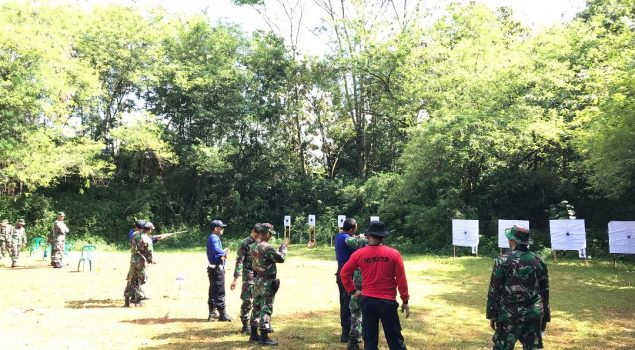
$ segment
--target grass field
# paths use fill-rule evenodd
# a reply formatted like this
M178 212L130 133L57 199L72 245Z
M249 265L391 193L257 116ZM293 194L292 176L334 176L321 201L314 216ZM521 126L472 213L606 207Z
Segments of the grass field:
M105 252L98 255L94 271L77 272L78 252L72 252L65 269L50 269L48 262L22 255L20 268L7 269L8 258L0 269L0 349L257 349L262 347L247 343L246 338L239 334L240 323L237 319L240 304L239 291L229 291L234 259L231 255L227 275L227 304L234 323L210 323L206 321L208 284L205 252L201 249L188 251L158 251L157 264L149 266L149 281L145 288L150 298L144 307L121 309L129 256L128 252ZM489 349L492 335L483 313L493 258L414 256L406 256L405 261L411 297L411 317L401 320L408 349ZM545 349L635 349L635 265L620 263L615 268L611 262L594 262L588 267L577 261L561 261L557 264L549 263L551 289L552 321L547 330ZM280 342L279 349L346 349L339 341L339 323L337 293L334 275L336 265L331 247L310 249L292 245L287 262L280 265L281 288L276 298L273 321L276 332L271 336ZM185 274L183 289L179 292L175 276ZM388 349L383 339L379 348Z

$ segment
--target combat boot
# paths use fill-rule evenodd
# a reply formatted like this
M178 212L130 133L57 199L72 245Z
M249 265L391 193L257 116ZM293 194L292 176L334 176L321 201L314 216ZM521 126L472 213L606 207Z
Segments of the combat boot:
M277 346L278 344L279 343L269 338L267 330L262 330L261 328L260 335L259 343L260 345L269 346Z
M251 326L250 329L250 333L249 342L257 342L259 341L258 328L257 326Z
M13 261L12 262L11 268L12 268L16 267L16 263L17 262Z
M352 337L350 337L347 344L347 350L359 350L359 342L358 338Z
M227 314L225 308L219 308L219 312L220 314L218 318L218 321L230 322L232 321L231 317Z
M131 297L127 296L126 295L125 300L123 307L129 308L130 306L130 298Z
M208 321L214 321L218 320L219 316L219 314L216 308L215 307L210 309L208 317Z
M242 322L242 326L241 333L244 334L250 334L250 328L249 330L248 320L244 320L243 318Z

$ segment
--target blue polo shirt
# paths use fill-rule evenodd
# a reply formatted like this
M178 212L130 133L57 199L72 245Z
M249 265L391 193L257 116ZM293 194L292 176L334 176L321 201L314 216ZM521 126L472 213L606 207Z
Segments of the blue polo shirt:
M346 244L345 240L351 236L345 232L341 232L336 235L335 240L335 249L336 259L338 263L338 268L340 268L348 261L352 254L355 250Z
M226 255L222 247L222 244L218 235L211 233L207 241L207 256L209 264L216 265L222 264L222 259L220 258Z

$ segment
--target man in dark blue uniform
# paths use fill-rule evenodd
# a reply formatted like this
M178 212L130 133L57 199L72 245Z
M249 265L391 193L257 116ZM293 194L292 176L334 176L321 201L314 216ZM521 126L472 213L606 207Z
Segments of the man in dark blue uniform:
M207 271L210 284L209 288L208 299L209 314L208 321L231 321L231 318L226 314L225 297L225 263L228 253L228 249L223 250L220 238L224 231L225 224L220 220L214 220L211 224L212 232L207 241L207 252L208 264Z
M336 281L339 291L340 314L341 330L341 336L340 341L344 343L348 342L351 325L351 315L349 306L350 302L350 296L344 287L344 286L340 277L340 272L343 266L349 259L352 254L355 250L346 244L346 239L354 235L357 230L357 223L355 219L351 218L347 218L343 224L342 231L337 234L335 238L335 252L338 265L336 276Z

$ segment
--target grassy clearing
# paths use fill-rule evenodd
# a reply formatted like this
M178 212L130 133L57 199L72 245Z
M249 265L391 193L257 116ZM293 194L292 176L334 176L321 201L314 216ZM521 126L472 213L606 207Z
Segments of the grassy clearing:
M261 347L248 344L245 337L238 334L240 323L206 323L208 282L205 270L206 260L204 250L198 249L177 252L161 251L157 253L158 264L150 266L146 290L151 298L143 308L120 309L128 264L128 252L104 252L99 255L95 271L75 272L79 256L74 251L69 260L70 266L62 270L53 270L43 261L26 257L20 263L27 266L16 269L0 268L0 330L9 337L2 337L2 349L76 349L82 347L94 349L207 349L213 346L220 349L257 349ZM401 320L408 349L490 349L491 332L484 317L485 299L493 259L468 257L457 258L408 255L405 259L410 288L412 316ZM594 262L588 267L577 261L565 261L549 265L553 321L548 329L545 343L546 349L635 349L635 267L631 264L619 264L614 268L611 262ZM311 249L292 245L288 262L280 266L281 288L276 300L273 323L276 330L272 337L281 343L280 349L344 349L345 345L338 343L339 323L333 251L327 247ZM233 257L231 257L227 276L227 301L230 314L238 316L240 303L238 291L228 291L233 269ZM175 278L180 272L186 275L184 287L179 293ZM379 347L388 349L383 341Z

